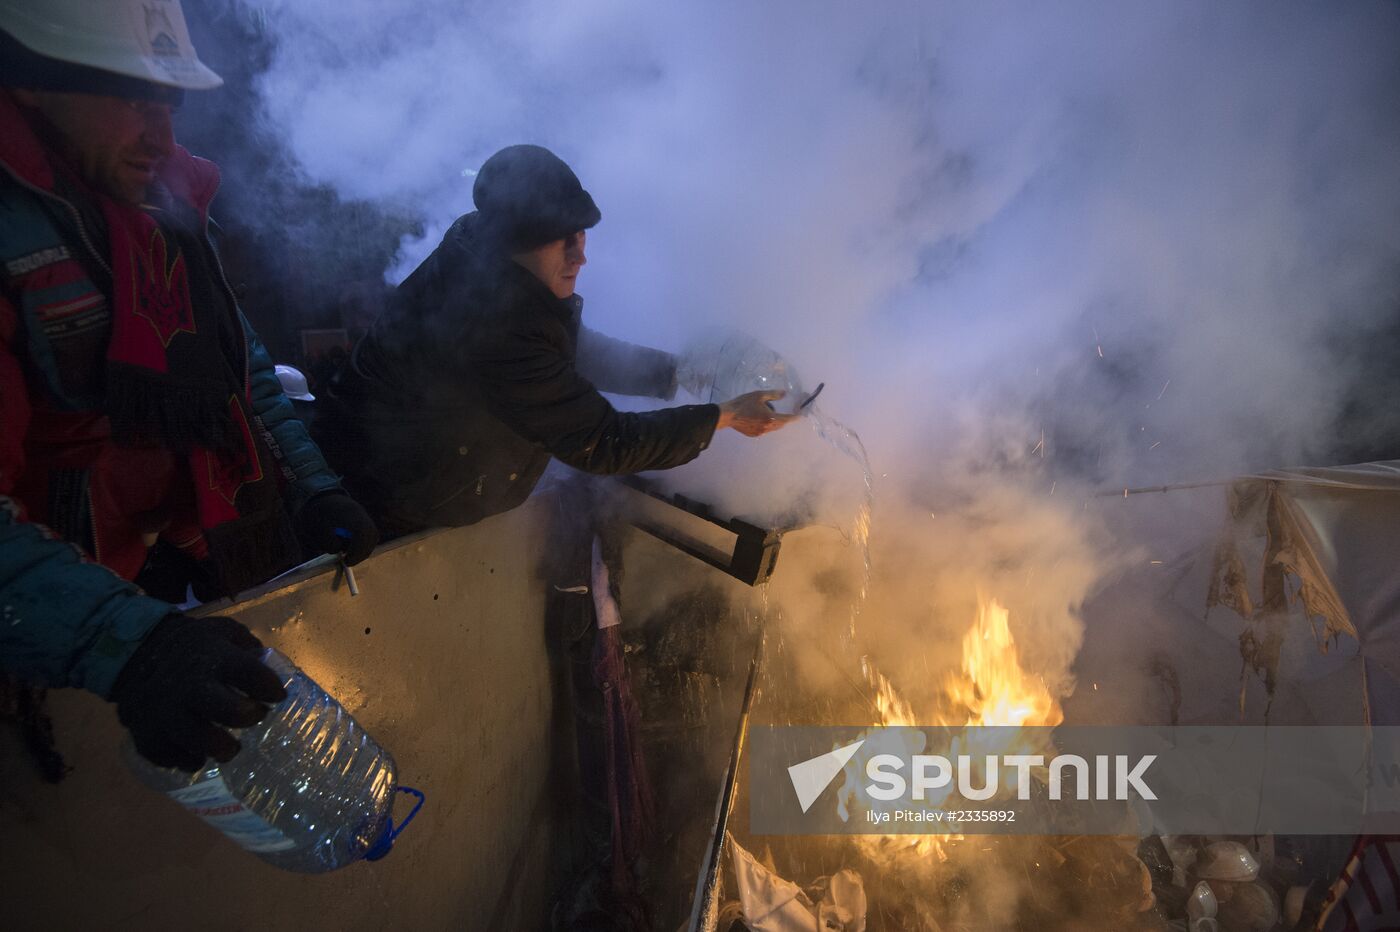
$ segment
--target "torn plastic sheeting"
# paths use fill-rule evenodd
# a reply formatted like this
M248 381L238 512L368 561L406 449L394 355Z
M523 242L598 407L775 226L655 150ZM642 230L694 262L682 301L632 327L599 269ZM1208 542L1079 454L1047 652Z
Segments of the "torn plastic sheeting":
M1339 692L1335 685L1311 698L1319 721L1337 721L1337 717L1326 712L1354 688L1362 722L1379 725L1396 723L1400 700L1400 624L1400 577L1395 574L1396 527L1400 527L1400 468L1394 461L1341 468L1279 471L1271 478L1240 481L1230 492L1227 525L1218 548L1207 605L1225 605L1250 622L1241 648L1271 693L1277 674L1279 642L1292 622L1284 615L1294 600L1300 601L1320 657L1345 637L1357 645L1354 686ZM1246 551L1262 550L1262 557L1246 556Z
M752 932L864 932L868 904L860 875L849 869L841 870L831 877L821 901L814 904L802 888L772 872L728 834L727 838L730 848L745 922Z

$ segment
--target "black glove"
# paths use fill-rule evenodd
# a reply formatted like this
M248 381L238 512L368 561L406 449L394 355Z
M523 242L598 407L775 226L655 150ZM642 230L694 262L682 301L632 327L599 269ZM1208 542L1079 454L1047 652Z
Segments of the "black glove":
M364 508L344 492L327 492L314 497L303 506L297 520L300 535L307 546L319 553L343 553L346 564L353 565L368 557L379 540L378 529Z
M221 762L231 759L240 749L239 741L217 725L247 728L266 716L269 703L279 702L287 696L278 675L260 662L261 642L239 622L227 617L193 618L175 613L161 621L147 636L120 672L109 698L117 704L119 719L130 731L138 752L155 764L194 772L210 757Z

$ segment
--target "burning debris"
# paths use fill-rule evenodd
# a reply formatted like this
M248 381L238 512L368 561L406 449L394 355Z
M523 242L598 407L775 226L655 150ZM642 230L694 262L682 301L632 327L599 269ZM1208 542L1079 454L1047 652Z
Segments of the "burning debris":
M1009 611L994 599L979 601L978 618L963 639L961 669L945 677L941 694L935 698L931 708L920 714L868 660L863 658L863 672L872 690L878 726L952 726L963 729L973 726L1053 726L1064 720L1059 705L1042 681L1028 675L1021 666L1009 625ZM862 775L874 756L886 750L881 739L892 733L907 741L918 741L919 731L881 732L879 736L867 741L847 763L838 806L844 821L855 813L888 812L889 804L873 798L863 789ZM875 835L855 837L872 860L898 866L911 859L947 859L945 844L955 836L917 835ZM1044 755L1049 749L1011 730L961 732L953 737L947 748L937 750L952 758L969 754L977 758L1009 754ZM941 808L955 787L950 780L942 792L924 800L929 809ZM996 735L1006 743L989 747L981 736ZM986 786L987 773L977 773L976 782ZM921 745L904 749L917 754L926 749Z
M1335 846L1299 839L1156 836L1150 813L1127 802L1107 802L1121 807L1121 835L996 836L961 834L870 834L834 836L731 838L727 856L736 888L720 929L784 930L818 915L820 883L844 874L859 878L868 908L860 924L818 925L821 929L932 930L936 932L1138 930L1193 932L1259 932L1299 928L1318 915L1324 891L1340 858ZM862 777L869 761L883 750L974 757L1055 754L1043 735L1065 718L1060 703L1039 677L1026 669L1011 631L1009 611L995 599L983 599L962 643L959 667L938 678L934 694L922 702L905 694L867 658L862 664L872 727L844 766L836 804L845 819L891 806L871 796ZM918 803L930 810L957 804L951 783ZM783 669L766 670L771 691L786 689ZM1047 795L1048 773L1039 767L1033 784L1040 800ZM880 742L892 735L920 746L884 750ZM916 738L922 731L941 736L942 747ZM1002 781L1001 794L1014 793L1012 781ZM884 732L881 727L918 726Z

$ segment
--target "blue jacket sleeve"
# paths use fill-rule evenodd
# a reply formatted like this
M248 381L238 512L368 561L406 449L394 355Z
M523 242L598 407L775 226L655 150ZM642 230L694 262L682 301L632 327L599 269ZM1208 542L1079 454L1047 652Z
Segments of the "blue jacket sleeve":
M119 672L148 632L174 609L170 604L142 595L139 589L101 566L84 560L75 546L52 536L41 526L19 520L19 507L10 499L0 495L0 668L30 682L51 687L82 687L107 698Z
M248 347L251 406L274 442L274 452L292 475L284 493L289 511L294 517L312 497L327 491L343 491L338 477L330 468L310 436L305 425L297 416L290 401L284 395L271 358L244 316L240 313Z

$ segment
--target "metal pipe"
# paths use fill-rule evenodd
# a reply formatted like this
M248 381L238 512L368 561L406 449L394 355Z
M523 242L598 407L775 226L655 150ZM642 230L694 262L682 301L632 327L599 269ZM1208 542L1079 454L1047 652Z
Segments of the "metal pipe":
M746 743L747 732L766 640L764 628L761 621L758 640L752 661L734 743L724 782L716 804L715 822L706 855L699 875L688 929L692 932L713 932L717 924L719 873L727 830L727 823L731 813L738 784L739 765Z

